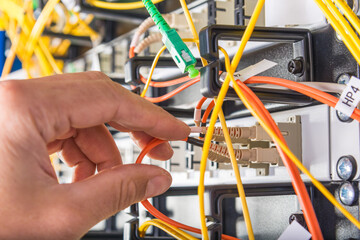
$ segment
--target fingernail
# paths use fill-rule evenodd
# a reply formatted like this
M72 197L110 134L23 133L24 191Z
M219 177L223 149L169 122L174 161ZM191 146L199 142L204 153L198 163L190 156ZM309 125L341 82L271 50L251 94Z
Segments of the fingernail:
M174 154L174 150L171 148L169 152L169 153L171 156L171 158Z
M168 142L164 144L164 146L166 153L163 155L171 156L168 158L171 158L173 156L174 152L174 151L171 146L169 142Z
M172 181L172 179L169 173L165 172L161 175L158 175L148 181L146 189L146 195L145 193L146 198L150 198L161 194L165 192L170 186Z

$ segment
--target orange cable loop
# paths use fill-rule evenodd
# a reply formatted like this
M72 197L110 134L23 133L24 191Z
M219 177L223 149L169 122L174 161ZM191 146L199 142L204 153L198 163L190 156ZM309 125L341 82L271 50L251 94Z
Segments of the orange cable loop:
M201 230L197 228L196 228L183 224L171 219L156 209L148 200L145 200L140 203L155 217L169 224L182 229L199 234L201 234ZM167 142L164 140L162 140L154 138L155 139L151 140L141 152L138 157L135 163L140 165L145 155L152 149L162 143ZM238 240L237 238L222 234L222 239L225 240Z
M145 99L153 103L158 103L167 100L172 97L189 87L195 84L200 81L200 77L199 76L195 78L182 85L176 89L162 96L153 98L151 97L145 97Z

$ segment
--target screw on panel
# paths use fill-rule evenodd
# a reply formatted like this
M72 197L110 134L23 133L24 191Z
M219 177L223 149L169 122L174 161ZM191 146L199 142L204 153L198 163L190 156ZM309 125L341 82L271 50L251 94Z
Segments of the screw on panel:
M341 122L348 123L352 122L353 120L352 118L346 115L341 112L340 113L337 109L336 111L336 114L338 118Z
M338 192L339 198L342 204L349 206L353 206L357 204L358 202L358 198L359 194L358 185L354 182L352 183L347 181L343 183L342 183L340 187L338 188Z
M302 57L297 57L297 58L290 60L288 64L288 71L293 74L300 77L301 76L303 75L304 71L304 62Z
M338 84L347 84L350 80L351 76L349 74L343 73L345 74L341 74L338 78L337 80Z
M356 161L354 157L350 155L346 155L339 158L336 165L336 171L340 179L341 178L343 180L348 181L346 180L351 180L355 177L357 170L357 165Z

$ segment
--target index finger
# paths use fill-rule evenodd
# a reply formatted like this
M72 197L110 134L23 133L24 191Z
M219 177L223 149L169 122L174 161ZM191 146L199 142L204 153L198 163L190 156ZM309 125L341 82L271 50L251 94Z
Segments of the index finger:
M171 115L161 108L149 102L112 81L104 74L100 72L87 72L83 73L65 74L24 81L12 81L0 83L6 88L7 84L10 90L19 92L17 100L18 104L26 105L37 128L46 143L52 142L58 137L63 135L72 128L86 128L112 121L134 131L142 131L154 137L169 140L181 140L188 136L190 129L186 124Z

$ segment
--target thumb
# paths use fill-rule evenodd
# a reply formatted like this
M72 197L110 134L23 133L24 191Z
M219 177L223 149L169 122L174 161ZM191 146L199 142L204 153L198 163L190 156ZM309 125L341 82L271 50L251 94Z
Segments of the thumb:
M135 203L163 193L170 187L172 181L171 176L166 170L156 166L141 164L129 164L115 167L111 169L103 171L83 181L77 182L69 185L70 190L66 199L71 202L70 206L74 207L77 214L80 218L82 223L77 227L81 232L81 228L85 232L94 225L100 221ZM80 223L76 221L75 225Z

